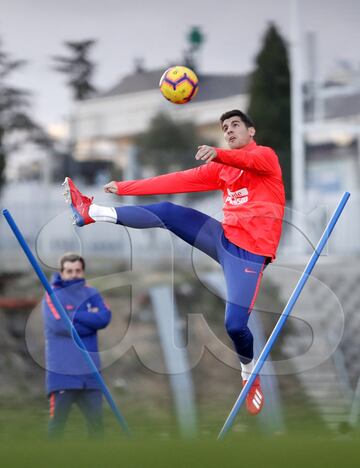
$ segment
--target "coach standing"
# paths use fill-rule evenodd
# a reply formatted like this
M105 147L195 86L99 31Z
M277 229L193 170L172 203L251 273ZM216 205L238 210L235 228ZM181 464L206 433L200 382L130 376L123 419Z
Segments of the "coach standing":
M57 437L62 435L73 404L77 405L86 420L89 437L99 436L103 433L102 410L102 393L94 374L89 373L89 367L80 350L47 294L43 300L43 314L45 326L46 352L46 384L50 407L50 417L48 429L50 437ZM99 370L100 367L97 332L107 326L111 319L111 313L97 290L85 284L85 260L77 254L68 253L60 259L60 272L54 275L52 285L60 302L70 318L86 349L90 354Z

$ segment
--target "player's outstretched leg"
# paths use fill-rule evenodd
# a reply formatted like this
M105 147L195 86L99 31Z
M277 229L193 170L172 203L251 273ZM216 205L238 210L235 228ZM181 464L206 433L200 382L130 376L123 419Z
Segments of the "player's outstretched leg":
M167 229L186 242L201 250L218 262L218 252L221 248L222 228L220 222L199 211L168 202L163 202L147 205L122 206L117 208L100 206L93 203L93 199L82 194L68 176L64 182L65 191L64 193L66 201L70 204L72 210L74 222L78 227L100 221L114 223L136 229L159 228Z

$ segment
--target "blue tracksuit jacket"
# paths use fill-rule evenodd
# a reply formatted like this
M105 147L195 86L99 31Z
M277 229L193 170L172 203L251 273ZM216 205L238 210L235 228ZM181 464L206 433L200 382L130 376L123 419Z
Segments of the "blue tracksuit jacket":
M46 353L46 385L48 394L56 391L68 389L98 389L99 385L93 375L89 373L90 369L82 354L52 303L48 295L45 295L42 304L42 309L45 327ZM111 312L104 303L99 293L95 288L87 286L84 279L79 279L67 281L62 280L58 272L53 276L52 285L56 292L57 296L75 327L86 348L90 353L97 367L100 368L100 361L98 353L97 331L107 326L111 319Z

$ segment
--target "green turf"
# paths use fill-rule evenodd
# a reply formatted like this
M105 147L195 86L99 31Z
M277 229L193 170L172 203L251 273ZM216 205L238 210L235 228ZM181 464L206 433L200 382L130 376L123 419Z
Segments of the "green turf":
M358 467L360 458L360 437L358 432L344 434L328 432L316 418L310 419L293 409L284 434L276 434L264 435L255 418L249 418L244 414L237 420L233 430L224 441L216 442L216 436L223 422L223 410L217 411L202 407L199 417L199 435L194 439L186 440L179 437L174 419L166 409L136 406L126 408L126 415L134 436L130 439L123 435L111 413L105 409L105 438L96 442L87 440L82 419L79 413L74 411L69 422L64 440L55 442L47 441L46 434L47 410L44 404L35 404L31 407L0 407L0 457L2 467L70 468L143 467L165 468L190 467L275 467L299 468L320 467Z
M1 447L1 465L5 467L61 467L66 468L71 466L78 467L156 467L235 467L239 466L276 467L342 467L359 466L359 454L358 440L347 439L300 436L257 437L242 434L235 437L231 436L226 441L217 442L210 438L187 441L173 439L164 441L157 437L139 438L135 437L130 441L112 437L101 442L69 441L58 443L39 441L28 442L14 441Z

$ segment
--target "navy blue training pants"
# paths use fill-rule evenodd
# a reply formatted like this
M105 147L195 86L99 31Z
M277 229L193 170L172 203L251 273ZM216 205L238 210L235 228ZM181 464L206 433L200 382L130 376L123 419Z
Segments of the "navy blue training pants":
M100 390L84 389L68 389L51 393L49 397L50 409L50 417L48 427L48 433L51 438L56 438L62 436L73 404L76 404L85 418L87 426L88 435L91 437L97 437L102 436L103 432L102 409L102 393Z
M267 257L262 256L251 253L235 245L224 236L223 228L220 222L199 211L167 202L155 203L157 204L117 207L117 223L128 227L141 229L158 227L168 229L186 242L202 251L221 264L224 272L227 290L225 317L225 326L228 334L232 340L241 362L247 365L253 358L253 336L247 325L248 319L255 300L264 268L267 262Z

